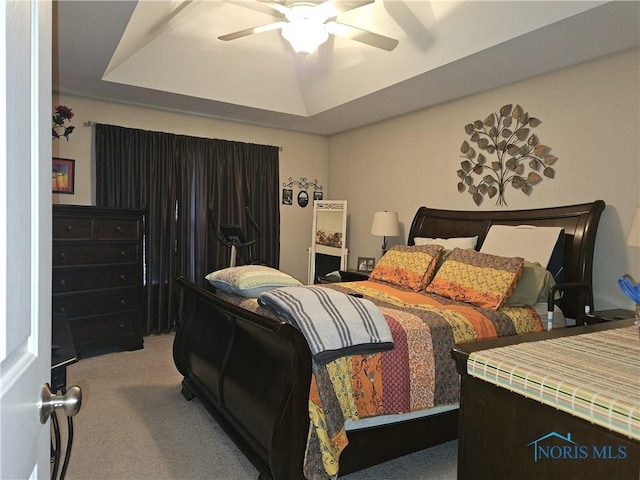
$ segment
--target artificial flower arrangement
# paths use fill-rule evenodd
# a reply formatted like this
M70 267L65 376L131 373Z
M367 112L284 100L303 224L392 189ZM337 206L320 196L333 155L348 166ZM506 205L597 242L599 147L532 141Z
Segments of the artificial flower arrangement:
M53 116L53 123L52 132L53 140L64 136L68 142L69 135L73 132L75 126L69 125L65 125L65 121L70 121L74 115L71 108L64 105L58 105L55 109Z

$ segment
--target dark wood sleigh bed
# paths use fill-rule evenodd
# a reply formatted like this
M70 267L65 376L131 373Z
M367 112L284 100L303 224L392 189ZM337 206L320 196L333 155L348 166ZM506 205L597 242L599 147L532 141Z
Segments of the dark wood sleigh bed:
M258 470L262 479L304 479L302 469L309 424L308 402L312 367L311 353L303 335L289 323L262 316L226 302L218 297L202 282L199 286L182 278L177 280L182 290L181 323L174 342L174 362L183 377L182 392L186 399L198 398ZM592 266L597 227L605 202L599 201L570 206L518 211L456 211L420 208L413 219L408 239L411 246L415 237L443 238L477 236L479 249L491 225L528 225L562 227L565 233L563 282L591 287ZM348 436L349 444L340 456L340 476L355 471L457 438L458 434L458 410L449 411L402 422L350 431ZM568 318L580 318L585 303L592 304L592 296L581 289L568 289L558 304Z

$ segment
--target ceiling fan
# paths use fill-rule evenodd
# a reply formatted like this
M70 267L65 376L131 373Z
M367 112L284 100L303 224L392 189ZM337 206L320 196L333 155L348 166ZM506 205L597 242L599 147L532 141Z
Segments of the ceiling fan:
M220 36L219 40L228 41L254 34L275 30L281 30L281 34L291 45L296 52L305 55L313 52L332 35L343 37L365 44L391 52L398 44L398 40L356 27L337 22L335 18L341 13L373 3L375 0L346 1L336 0L328 0L318 4L307 1L293 1L287 5L271 0L257 0L276 11L284 18L280 21L255 27Z

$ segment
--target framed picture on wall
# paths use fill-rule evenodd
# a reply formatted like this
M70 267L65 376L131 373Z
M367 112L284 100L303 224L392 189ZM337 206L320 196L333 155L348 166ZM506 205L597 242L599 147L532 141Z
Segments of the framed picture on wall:
M313 199L316 200L322 200L323 198L323 192L321 191L314 191Z
M298 195L297 199L299 207L306 207L309 202L309 196L307 192L303 190L301 190Z
M75 172L75 160L54 157L52 165L52 193L69 194L74 194Z
M282 190L282 204L287 205L292 205L293 199L292 201L293 194L293 190L291 189L286 189L286 188Z

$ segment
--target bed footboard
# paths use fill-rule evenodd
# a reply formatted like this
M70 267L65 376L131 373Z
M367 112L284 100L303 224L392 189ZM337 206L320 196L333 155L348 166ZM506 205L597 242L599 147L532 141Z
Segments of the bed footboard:
M176 366L183 376L182 392L186 399L198 398L258 470L262 479L303 479L302 468L309 422L307 401L311 376L311 357L309 349L302 335L291 325L264 317L224 302L211 293L181 278L177 281L181 289L181 324L175 338L173 354Z

